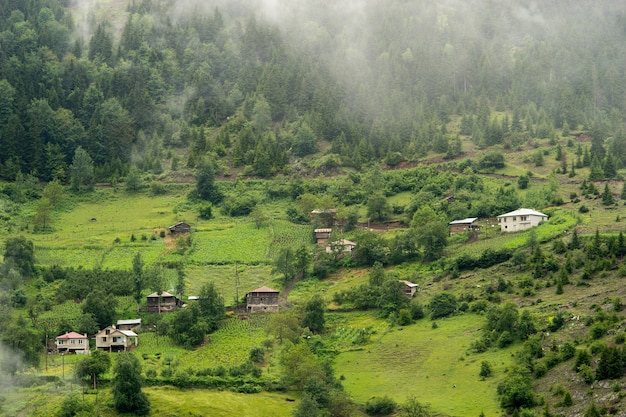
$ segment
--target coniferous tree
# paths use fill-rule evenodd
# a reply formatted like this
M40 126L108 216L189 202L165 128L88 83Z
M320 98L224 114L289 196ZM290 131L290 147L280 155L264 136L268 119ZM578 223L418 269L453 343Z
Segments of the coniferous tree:
M606 206L613 205L615 204L615 200L610 189L609 188L608 183L606 183L602 194L602 204Z

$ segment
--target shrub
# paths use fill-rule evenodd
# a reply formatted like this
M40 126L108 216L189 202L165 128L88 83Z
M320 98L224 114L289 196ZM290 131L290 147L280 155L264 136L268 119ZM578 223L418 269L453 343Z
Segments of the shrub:
M212 209L212 204L209 203L202 206L199 210L199 214L200 218L205 219L211 219L213 218Z
M492 375L492 369L490 363L487 361L482 361L481 364L481 369L479 375L480 377L485 378L486 378Z
M264 352L262 348L260 347L255 347L250 350L249 354L249 358L252 362L256 363L260 363L264 361Z
M411 312L406 308L404 308L399 310L398 317L398 324L403 326L408 325L410 325L412 322Z
M382 397L372 397L367 401L365 406L365 410L368 415L375 416L383 416L391 414L396 410L397 405L395 401L387 396Z
M443 292L437 294L432 298L429 306L431 314L431 319L435 319L449 316L455 313L457 306L457 300L455 296L450 293Z
M539 363L535 365L534 370L534 374L536 378L540 378L546 375L548 369L546 365L542 363Z

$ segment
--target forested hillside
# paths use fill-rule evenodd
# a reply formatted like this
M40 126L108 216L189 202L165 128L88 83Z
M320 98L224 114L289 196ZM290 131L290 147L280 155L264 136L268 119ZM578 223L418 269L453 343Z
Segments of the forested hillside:
M340 1L0 0L0 415L57 416L173 415L372 416L591 416L623 413L626 354L623 310L626 245L623 226L626 195L626 6L619 2L399 0ZM130 354L98 351L95 336L118 320L143 320ZM529 230L507 233L496 216L521 208L540 210L544 221ZM54 338L73 333L91 343L91 355L60 355ZM279 295L273 313L250 314L246 294L263 289ZM168 313L161 311L165 293L179 299ZM471 220L472 230L453 230L450 221Z
M403 160L414 160L433 152L453 158L461 153L459 133L483 148L499 144L514 148L533 138L552 138L561 128L574 129L582 125L598 143L612 137L607 149L619 169L626 155L622 125L625 105L625 8L620 3L598 6L583 2L517 3L467 2L369 2L356 4L232 2L213 5L173 1L131 1L124 6L90 6L51 0L21 3L3 0L0 11L1 162L3 179L14 180L19 172L44 180L70 181L76 148L85 149L95 165L95 182L107 182L125 177L133 165L144 171L161 172L163 156L171 149L190 149L184 164L194 167L199 156L217 160L222 171L245 166L245 174L266 177L284 170L291 160L321 151L315 167L356 166L382 159L393 165ZM604 163L605 149L592 148L592 156Z

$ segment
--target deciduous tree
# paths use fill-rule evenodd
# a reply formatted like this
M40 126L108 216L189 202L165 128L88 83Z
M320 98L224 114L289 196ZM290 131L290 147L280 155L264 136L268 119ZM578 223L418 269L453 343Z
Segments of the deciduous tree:
M131 353L125 352L119 354L116 361L114 369L114 376L112 380L112 390L114 407L118 412L127 413L133 413L137 415L148 415L150 411L150 403L145 393L141 390L143 382L141 374L141 364L135 355Z

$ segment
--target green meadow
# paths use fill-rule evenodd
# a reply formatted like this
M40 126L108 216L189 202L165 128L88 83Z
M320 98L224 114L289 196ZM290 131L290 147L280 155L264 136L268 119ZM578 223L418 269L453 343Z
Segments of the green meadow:
M499 403L495 393L497 385L503 375L503 369L511 363L512 348L479 354L468 354L469 344L478 338L485 318L471 313L450 319L438 320L436 329L432 328L432 321L422 320L412 325L400 328L388 328L382 335L360 349L340 353L335 360L336 374L340 377L347 392L359 403L363 404L372 396L388 396L399 402L403 402L411 396L423 403L429 403L434 412L457 416L476 416L483 412L488 416L500 415ZM479 376L481 361L490 361L494 374L483 381Z

